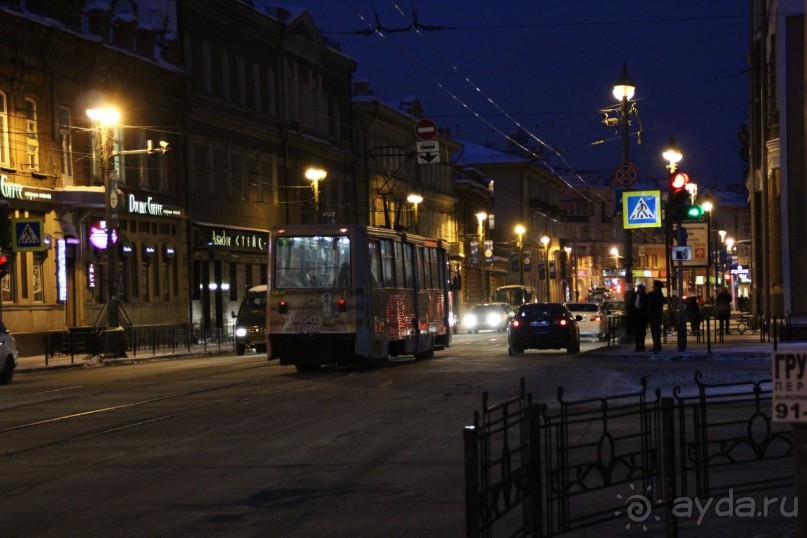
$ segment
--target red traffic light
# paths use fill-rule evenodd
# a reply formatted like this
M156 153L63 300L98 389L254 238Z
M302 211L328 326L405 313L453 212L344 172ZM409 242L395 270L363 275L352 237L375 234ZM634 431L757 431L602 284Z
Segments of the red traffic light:
M673 174L670 180L670 188L675 190L679 190L685 188L689 181L689 176L685 173L679 172Z

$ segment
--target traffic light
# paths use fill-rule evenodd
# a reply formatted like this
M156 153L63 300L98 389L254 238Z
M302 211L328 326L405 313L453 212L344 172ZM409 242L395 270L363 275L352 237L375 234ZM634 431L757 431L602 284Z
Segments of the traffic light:
M12 259L5 254L0 254L0 279L11 273Z
M697 219L703 216L705 210L699 205L686 205L681 207L681 211L683 215L682 218L691 219Z
M689 177L686 173L680 172L674 172L669 175L668 196L668 215L678 221L689 218L693 218L690 214L690 208L700 206L691 206L691 197L687 187L689 181ZM693 217L697 218L698 214Z

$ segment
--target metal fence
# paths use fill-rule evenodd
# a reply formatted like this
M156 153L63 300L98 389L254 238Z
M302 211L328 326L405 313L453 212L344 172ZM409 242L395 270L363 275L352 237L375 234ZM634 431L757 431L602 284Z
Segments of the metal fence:
M127 330L105 332L104 328L82 327L71 328L65 331L51 332L44 335L45 363L52 357L70 356L72 363L78 355L78 358L98 356L104 358L145 355L155 355L159 353L199 350L204 351L215 349L234 349L233 326L203 329L183 326L149 327L134 327Z
M687 495L703 497L731 490L753 492L792 485L792 434L788 426L770 422L770 382L731 384L704 384L700 373L696 372L694 390L674 389L673 397L661 397L658 391L649 395L645 379L636 393L567 402L559 388L557 408L533 402L522 381L519 395L500 404L488 405L488 395L483 395L483 412L474 414L474 424L464 429L466 477L466 536L554 536L603 524L615 524L618 516L630 510L626 501L637 497L646 502L645 510L658 509L650 524L656 524L655 534L678 536L677 518L673 516L674 500Z

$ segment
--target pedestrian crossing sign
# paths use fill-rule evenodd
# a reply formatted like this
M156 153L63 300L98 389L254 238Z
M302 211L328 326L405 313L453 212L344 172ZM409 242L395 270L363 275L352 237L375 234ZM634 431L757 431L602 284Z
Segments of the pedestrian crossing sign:
M658 189L651 191L624 191L622 194L623 216L623 227L626 229L643 228L656 228L661 227L661 193Z
M40 218L20 218L16 219L12 219L12 240L13 250L18 252L41 251L46 249L44 237L44 219Z

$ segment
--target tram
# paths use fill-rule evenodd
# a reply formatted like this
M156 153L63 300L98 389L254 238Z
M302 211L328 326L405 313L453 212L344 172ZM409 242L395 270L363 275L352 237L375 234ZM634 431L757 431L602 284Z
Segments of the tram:
M281 365L295 365L299 371L318 370L323 364L355 364L374 365L386 362L390 356L412 355L417 359L429 358L437 351L451 346L451 333L449 322L451 303L448 254L443 241L387 229L360 225L280 225L270 229L266 326L268 359L279 359Z

